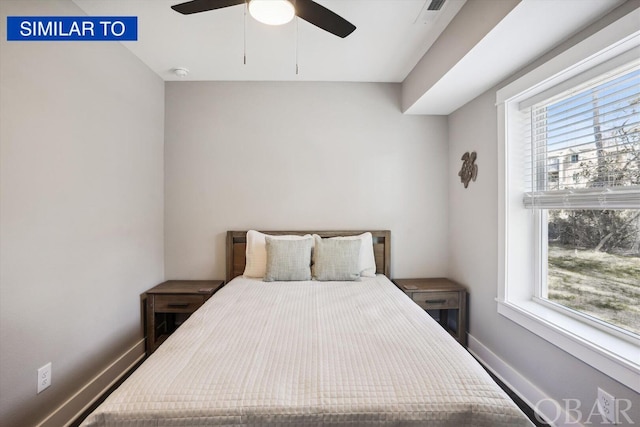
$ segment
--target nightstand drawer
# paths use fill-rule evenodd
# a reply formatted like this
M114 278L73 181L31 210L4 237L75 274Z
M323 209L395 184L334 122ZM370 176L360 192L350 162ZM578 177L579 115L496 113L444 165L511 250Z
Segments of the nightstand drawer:
M155 310L156 312L179 313L191 313L198 309L204 303L204 297L199 295L154 295Z
M394 280L398 287L406 294L420 307L433 317L461 344L466 347L467 343L467 296L466 289L457 283L445 278L410 278Z
M147 355L152 354L161 343L171 334L193 313L205 303L217 290L223 286L224 282L220 280L168 280L146 291L146 323L147 341L146 345Z
M418 305L424 309L454 309L459 308L459 292L414 292L411 297Z

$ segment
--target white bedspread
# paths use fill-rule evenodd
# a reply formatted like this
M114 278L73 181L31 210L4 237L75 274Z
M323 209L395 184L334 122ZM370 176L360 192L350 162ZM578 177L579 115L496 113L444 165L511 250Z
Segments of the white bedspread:
M222 289L194 314L85 421L84 426L265 426L270 425L313 426L327 425L364 426L529 426L528 420L474 359L432 319L383 275L356 282L264 282L254 279L236 278Z

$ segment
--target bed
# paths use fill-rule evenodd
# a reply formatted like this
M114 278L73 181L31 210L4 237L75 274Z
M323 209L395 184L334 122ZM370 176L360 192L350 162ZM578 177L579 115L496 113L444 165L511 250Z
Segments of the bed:
M244 276L247 247L246 231L230 231L227 235L227 284L202 306L173 334L115 391L84 421L83 426L454 426L530 426L530 422L473 358L435 321L390 281L390 231L371 231L376 268L373 277L362 277L356 281L265 281ZM315 232L322 237L361 235L359 231ZM270 234L304 235L311 232L266 232Z

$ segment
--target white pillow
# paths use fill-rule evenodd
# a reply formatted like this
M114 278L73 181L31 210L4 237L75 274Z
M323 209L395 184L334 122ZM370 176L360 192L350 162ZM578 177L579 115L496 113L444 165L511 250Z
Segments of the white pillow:
M376 267L372 235L369 231L362 234L354 236L342 236L334 237L331 239L346 240L352 240L361 239L361 246L359 255L360 277L375 277L376 273Z
M263 278L266 273L267 258L266 245L266 234L253 230L248 230L246 237L246 261L244 273L244 277L259 278ZM269 236L275 239L292 240L311 239L311 235L308 234L304 236L294 235L285 235Z

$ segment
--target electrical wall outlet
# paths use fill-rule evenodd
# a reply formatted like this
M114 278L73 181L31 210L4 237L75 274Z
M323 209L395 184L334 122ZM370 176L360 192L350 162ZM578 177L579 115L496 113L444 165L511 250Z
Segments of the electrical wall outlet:
M598 387L597 392L597 401L598 409L601 415L608 421L614 424L617 424L617 417L616 400L614 396L610 394Z
M40 393L51 385L52 371L52 366L51 361L45 365L37 370L37 393Z

